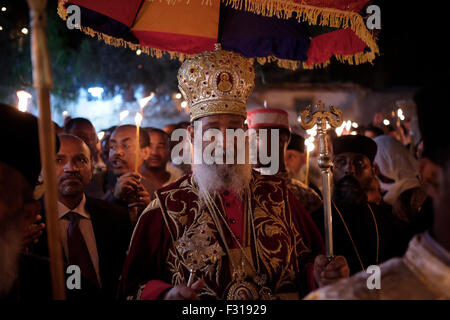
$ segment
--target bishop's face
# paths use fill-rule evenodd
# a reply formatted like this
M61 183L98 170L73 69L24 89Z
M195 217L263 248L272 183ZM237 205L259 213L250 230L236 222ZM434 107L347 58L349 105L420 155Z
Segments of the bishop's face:
M250 182L252 175L252 169L250 164L246 160L244 164L237 162L238 154L241 155L243 150L246 154L248 147L247 138L242 142L238 143L239 139L233 138L227 145L227 129L235 130L239 129L245 132L247 128L244 117L237 115L215 115L201 118L195 123L188 127L189 133L194 146L194 155L193 174L199 186L200 198L204 198L206 194L217 191L230 190L239 196L243 195ZM212 148L214 137L210 140L204 138L210 129L217 129L213 131L223 138L223 144L219 144L218 148ZM202 151L200 164L196 163L195 155L198 149ZM227 154L234 150L234 159L228 156L231 163L227 162ZM221 165L215 152L220 152L223 156ZM213 161L208 163L206 157ZM200 137L201 143L197 142Z
M227 145L227 135L226 130L229 129L235 130L240 129L245 132L247 129L247 125L243 122L245 121L244 117L237 115L230 115L227 114L223 115L218 115L206 116L196 120L200 123L197 123L197 131L193 123L188 128L189 134L193 142L196 135L201 135L201 137L205 137L205 134L208 130L213 129L220 131L223 138L223 163L226 163L226 154L228 148L233 148L235 158L234 165L237 161L238 148L246 147L238 145L236 137L234 141L233 145ZM214 141L214 137L209 141L202 138L202 154L209 145ZM202 124L200 127L198 124ZM196 147L194 144L194 148Z

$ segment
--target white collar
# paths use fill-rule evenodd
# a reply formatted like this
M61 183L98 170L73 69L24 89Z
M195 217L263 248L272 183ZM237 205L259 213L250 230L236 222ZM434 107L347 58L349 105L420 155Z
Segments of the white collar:
M60 219L70 212L75 212L82 216L83 218L90 219L90 215L87 211L85 206L86 202L86 197L84 193L83 192L83 196L79 204L73 209L72 210L67 207L62 203L58 200L58 215L59 219Z

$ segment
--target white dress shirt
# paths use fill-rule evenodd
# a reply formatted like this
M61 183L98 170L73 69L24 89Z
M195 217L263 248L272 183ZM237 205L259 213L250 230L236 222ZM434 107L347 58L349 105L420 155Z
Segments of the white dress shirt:
M68 258L68 241L67 237L68 229L70 222L67 218L64 218L65 215L70 212L75 212L81 216L79 223L80 230L88 249L90 257L94 267L99 282L101 285L101 281L99 271L99 261L98 254L94 232L90 215L86 208L86 198L83 193L83 197L78 206L71 210L62 203L58 201L58 213L60 228L60 234L62 246L63 247L66 258Z

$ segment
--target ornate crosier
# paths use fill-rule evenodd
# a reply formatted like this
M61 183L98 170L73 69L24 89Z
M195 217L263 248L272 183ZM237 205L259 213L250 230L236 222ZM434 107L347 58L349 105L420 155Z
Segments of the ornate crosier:
M206 266L208 261L209 262L214 265L221 256L225 255L221 247L217 244L210 245L211 230L204 226L194 232L184 235L174 244L182 258L183 263L190 273L188 278L187 287L190 287L193 283L196 272Z
M325 105L320 101L316 107L317 110L313 112L310 105L308 108L301 112L301 122L304 129L308 130L317 125L317 130L319 142L319 150L320 154L318 164L321 170L324 196L324 210L325 228L326 256L330 261L333 256L332 218L331 197L331 171L330 169L332 164L328 150L327 129L327 124L334 128L339 127L343 121L342 112L332 106L329 107L329 111L325 111Z

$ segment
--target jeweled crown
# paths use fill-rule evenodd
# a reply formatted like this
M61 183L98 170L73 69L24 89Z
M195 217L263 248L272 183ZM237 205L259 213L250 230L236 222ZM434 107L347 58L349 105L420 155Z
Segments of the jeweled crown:
M216 46L216 50L204 52L184 61L178 72L178 79L179 89L188 103L190 110L190 122L205 116L221 114L235 114L246 117L246 103L254 87L254 80L255 76L254 69L250 61L241 55L233 52L220 49L220 46Z

